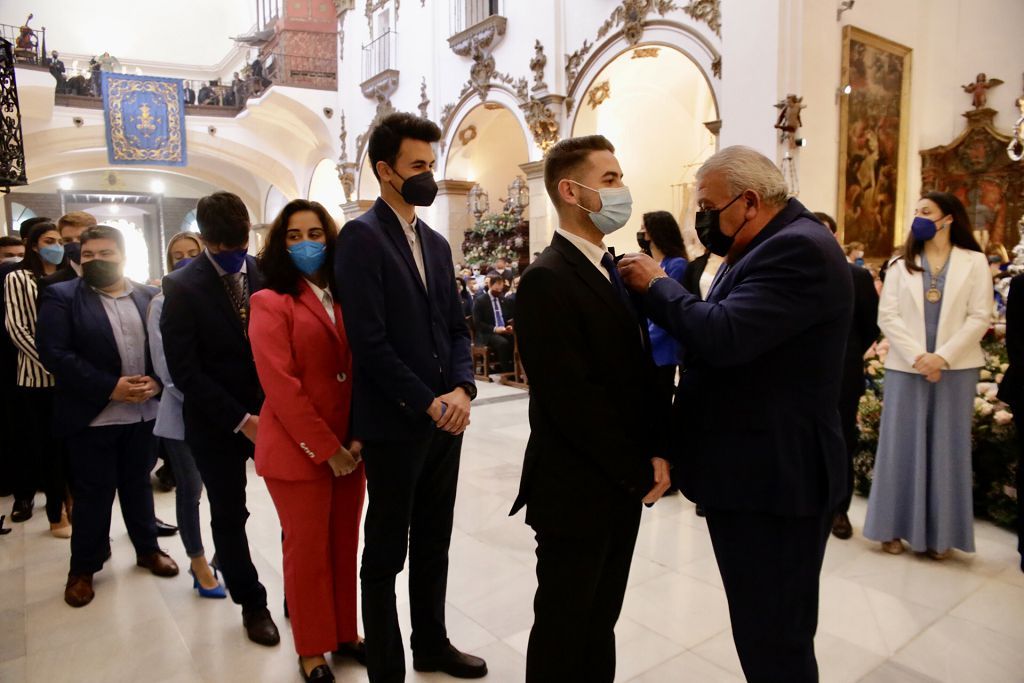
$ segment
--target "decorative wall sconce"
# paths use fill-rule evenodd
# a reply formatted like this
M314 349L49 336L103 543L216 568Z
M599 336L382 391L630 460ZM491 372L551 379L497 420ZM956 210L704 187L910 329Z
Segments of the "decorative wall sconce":
M489 211L489 196L477 182L467 195L467 205L469 212L473 214L477 221L480 221L483 215Z
M520 218L522 214L529 205L530 199L529 186L523 177L517 175L513 180L508 187L508 199L507 201L509 212Z

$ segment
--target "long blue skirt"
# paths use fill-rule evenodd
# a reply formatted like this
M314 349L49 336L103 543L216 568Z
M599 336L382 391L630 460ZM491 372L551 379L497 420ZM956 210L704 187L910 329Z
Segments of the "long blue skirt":
M931 549L942 553L951 547L974 553L971 445L971 429L979 370L943 371L940 383L934 384L917 374L886 370L879 440L864 532L865 538L880 541L904 538L917 553Z

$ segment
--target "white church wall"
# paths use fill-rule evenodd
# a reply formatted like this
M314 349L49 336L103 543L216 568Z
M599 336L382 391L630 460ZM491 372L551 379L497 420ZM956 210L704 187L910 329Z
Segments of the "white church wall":
M1019 35L1024 19L1024 3L1017 0L861 0L837 22L833 3L802 0L802 73L796 93L804 96L803 133L809 144L799 152L801 201L813 209L836 214L839 142L839 104L836 93L840 85L840 66L843 25L850 24L912 48L910 122L906 148L907 172L904 194L907 200L904 220L908 225L911 210L920 192L921 150L949 143L965 128L965 119L960 115L971 108L971 99L959 86L972 82L980 71L1007 82L989 92L989 106L998 111L995 121L997 129L1008 133L1019 114L1013 102L1021 93L1021 72L1024 68L1024 44Z

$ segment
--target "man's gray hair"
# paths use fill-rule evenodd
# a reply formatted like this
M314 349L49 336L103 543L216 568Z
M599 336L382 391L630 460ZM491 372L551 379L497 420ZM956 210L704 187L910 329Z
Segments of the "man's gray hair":
M721 173L725 179L731 195L735 196L747 190L751 190L757 193L765 203L771 206L780 206L786 203L789 194L782 172L771 160L759 152L749 147L736 145L725 148L708 158L696 173L698 184L708 173Z

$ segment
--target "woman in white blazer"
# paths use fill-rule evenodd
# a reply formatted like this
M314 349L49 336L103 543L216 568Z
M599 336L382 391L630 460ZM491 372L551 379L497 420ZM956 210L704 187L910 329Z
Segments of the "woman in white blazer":
M885 362L884 396L878 449L864 535L881 542L884 551L897 555L904 551L903 538L915 552L926 552L934 559L944 559L953 548L974 552L971 453L971 429L976 385L985 359L980 343L991 322L993 287L986 259L974 237L964 205L952 194L933 192L919 200L903 257L891 265L881 293L878 323L891 347Z

